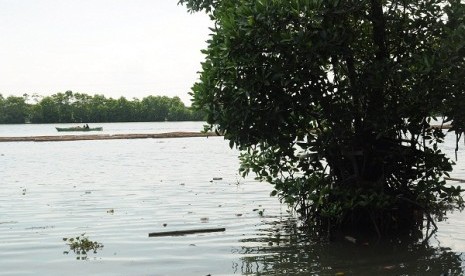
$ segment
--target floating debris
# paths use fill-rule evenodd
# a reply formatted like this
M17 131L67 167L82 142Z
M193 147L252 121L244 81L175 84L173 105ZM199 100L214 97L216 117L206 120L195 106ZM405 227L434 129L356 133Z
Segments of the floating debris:
M452 181L456 181L461 183L465 183L465 179L454 178L448 177L444 177L445 180Z
M52 135L48 136L28 136L6 137L0 137L0 142L41 142L64 141L91 140L99 140L122 139L146 139L150 138L154 139L167 138L184 138L199 137L218 136L222 136L212 132L208 132L204 133L200 132L169 132L167 133L141 134L113 134L111 135L107 134L85 135L66 135L56 136ZM164 143L162 140L157 143Z
M222 180L224 179L220 177L213 177L213 181L217 181Z
M356 243L356 239L350 236L345 236L345 238L346 240L355 244Z
M16 221L3 221L5 222L0 221L0 224L10 224L19 223Z
M32 226L34 227L25 228L25 230L43 230L48 229L55 228L55 226Z
M161 232L157 232L149 233L148 236L151 237L155 237L172 236L176 236L192 234L203 233L222 232L223 232L227 229L224 228L209 228L205 229L199 229L183 230L175 231Z

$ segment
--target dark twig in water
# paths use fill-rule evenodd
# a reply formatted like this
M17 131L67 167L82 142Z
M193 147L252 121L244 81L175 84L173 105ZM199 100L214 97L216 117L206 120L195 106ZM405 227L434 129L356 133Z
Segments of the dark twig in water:
M223 228L211 228L207 229L199 229L183 230L175 231L159 232L149 233L149 237L156 237L171 236L175 236L192 234L203 233L219 232L223 232L227 229Z

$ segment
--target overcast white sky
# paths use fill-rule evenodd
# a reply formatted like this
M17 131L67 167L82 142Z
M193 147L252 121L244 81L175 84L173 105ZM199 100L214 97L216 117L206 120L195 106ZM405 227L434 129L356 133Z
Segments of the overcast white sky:
M3 96L29 94L49 95L67 90L90 94L103 94L108 97L142 98L149 95L179 96L186 104L190 105L190 97L187 93L197 78L203 56L199 51L205 47L209 32L208 27L212 25L205 13L189 14L184 6L177 6L178 0L0 0L0 92Z

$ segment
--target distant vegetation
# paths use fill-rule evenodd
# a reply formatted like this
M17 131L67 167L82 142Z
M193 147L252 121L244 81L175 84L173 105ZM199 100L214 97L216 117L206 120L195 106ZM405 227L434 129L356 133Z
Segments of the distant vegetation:
M73 93L71 90L64 93L59 93L45 97L37 95L30 96L24 93L23 97L11 96L5 97L0 93L0 124L19 124L28 122L33 123L82 123L87 122L91 123L96 122L142 122L165 121L200 121L204 119L203 113L198 111L193 111L190 107L186 107L179 97L170 98L165 96L149 96L140 100L136 98L129 100L123 97L117 99L107 98L102 95L95 95L93 96L82 93Z

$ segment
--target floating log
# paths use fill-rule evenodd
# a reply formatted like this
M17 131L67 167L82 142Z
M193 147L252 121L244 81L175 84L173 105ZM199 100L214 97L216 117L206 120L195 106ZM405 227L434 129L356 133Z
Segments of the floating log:
M435 129L450 129L452 126L449 124L442 124L440 125L431 125L430 128Z
M354 237L348 236L343 237L348 241L355 244L357 243L357 241Z
M39 136L30 136L8 137L0 137L0 142L49 142L66 141L89 140L102 140L125 139L146 139L150 138L154 139L167 138L187 138L198 137L219 136L214 132L170 132L168 133L142 134L102 134L80 135L61 135Z
M444 177L445 180L455 181L465 183L465 179L453 178L448 177Z
M192 234L203 233L222 232L223 232L227 229L223 228L209 228L207 229L195 229L187 230L171 231L159 232L149 233L148 236L151 237L155 237L174 236L187 235Z

